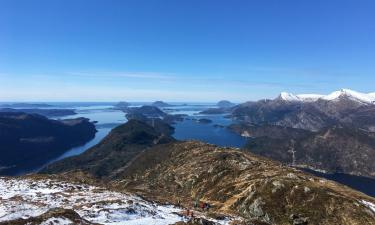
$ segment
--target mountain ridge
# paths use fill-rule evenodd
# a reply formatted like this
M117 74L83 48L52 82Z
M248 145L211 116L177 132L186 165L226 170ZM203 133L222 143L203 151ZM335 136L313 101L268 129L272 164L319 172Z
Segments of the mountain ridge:
M366 104L375 104L375 93L362 93L348 89L342 89L338 91L335 91L327 95L315 94L297 94L297 95L290 93L284 92L280 93L280 95L275 99L280 99L285 101L289 101L294 102L292 101L301 102L314 102L319 100L334 101L339 99L340 98L349 98L355 101L357 101Z

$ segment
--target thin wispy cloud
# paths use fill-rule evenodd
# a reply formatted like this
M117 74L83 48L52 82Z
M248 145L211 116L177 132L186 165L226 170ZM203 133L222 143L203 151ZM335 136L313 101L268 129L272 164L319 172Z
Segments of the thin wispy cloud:
M178 78L175 74L171 73L150 72L90 72L69 72L65 75L93 78L110 78L108 77L115 78L126 78L145 79L152 79L173 80Z

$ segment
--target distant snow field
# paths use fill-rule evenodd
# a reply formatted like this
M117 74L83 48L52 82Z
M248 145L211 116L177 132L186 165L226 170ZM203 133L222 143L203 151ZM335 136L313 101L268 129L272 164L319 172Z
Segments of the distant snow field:
M0 178L0 222L21 218L28 218L40 215L48 211L49 209L58 207L61 208L72 209L78 213L81 217L91 222L103 224L123 224L132 225L153 224L157 225L172 224L185 219L177 214L182 210L172 205L162 205L146 201L136 196L117 192L108 191L97 187L85 185L80 185L51 180L36 180L25 178L21 179L13 178ZM64 221L64 218L53 218L49 220L60 220L61 224L69 224L69 220ZM50 224L47 220L43 223Z
M279 98L286 101L291 101L297 102L295 101L304 102L313 102L319 100L333 101L337 100L341 97L347 97L352 100L355 101L365 104L375 104L375 93L363 93L355 91L348 89L342 89L338 91L335 91L327 95L311 94L303 94L295 95L291 93L283 92L279 95Z

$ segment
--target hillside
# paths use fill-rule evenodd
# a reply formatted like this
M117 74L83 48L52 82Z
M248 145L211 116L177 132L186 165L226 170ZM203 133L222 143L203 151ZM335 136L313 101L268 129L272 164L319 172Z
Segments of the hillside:
M278 126L258 126L232 125L231 129L245 136L251 137L244 148L254 153L292 165L301 167L305 167L328 172L329 173L343 173L362 176L375 177L375 165L373 162L375 159L375 133L369 132L359 129L345 127L335 126L324 129L318 132L312 132L304 130Z
M317 170L321 170L331 173L344 173L370 177L375 177L375 167L373 161L375 157L375 107L373 95L344 89L327 95L295 95L288 93L282 93L276 98L272 100L263 100L255 102L248 102L235 107L230 115L236 122L228 128L243 136L250 137L245 149L257 154L264 156L286 163Z
M52 172L56 173L68 170L81 170L86 171L98 178L107 178L111 176L113 172L122 168L128 164L133 158L146 149L158 143L166 143L174 141L172 137L164 135L145 123L135 119L127 121L128 122L113 129L108 136L103 139L100 143L80 155L67 158L47 166L43 171L46 172Z
M5 175L11 175L23 171L29 171L41 166L50 160L60 155L70 148L84 144L95 136L96 130L94 125L84 118L80 118L67 120L52 120L42 116L34 114L16 113L0 113L0 143L1 147L0 168L0 174Z

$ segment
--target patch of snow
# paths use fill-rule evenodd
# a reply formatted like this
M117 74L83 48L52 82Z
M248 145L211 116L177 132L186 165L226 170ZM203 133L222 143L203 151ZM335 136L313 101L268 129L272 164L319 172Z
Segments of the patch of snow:
M358 92L348 89L341 89L343 90L333 92L330 94L322 98L322 99L330 101L335 100L336 100L341 97L345 96L348 97L353 100L359 101L365 103L373 103L375 100L375 99L371 94L367 94Z
M295 101L304 102L312 102L316 101L320 99L328 101L333 101L337 100L341 97L347 97L355 101L357 101L366 104L375 104L375 92L371 93L362 93L348 89L342 89L338 91L335 91L327 95L311 94L301 94L295 95L290 93L282 92L278 97L286 101L291 101L291 102Z
M300 101L300 100L297 96L290 93L284 92L282 92L279 97L281 99L287 101Z
M248 131L243 131L241 134L242 137L251 137L251 136Z
M28 218L38 216L46 212L50 209L58 207L61 208L72 209L78 213L82 218L95 223L114 225L124 224L135 225L143 225L153 224L157 225L172 224L181 221L186 221L185 218L179 215L183 209L170 205L162 205L146 201L139 197L129 194L110 191L98 187L86 185L73 184L65 182L47 179L43 180L37 180L25 178L0 178L0 222L22 218ZM222 224L229 224L230 220L223 221L214 221ZM60 218L61 222L67 222L59 224L69 224L67 220Z
M370 208L375 214L375 204L374 203L363 200L361 200L361 204L362 202L366 207Z
M39 225L70 225L74 224L73 221L70 220L66 218L57 218L53 217L51 218L50 218L45 221L44 221Z

